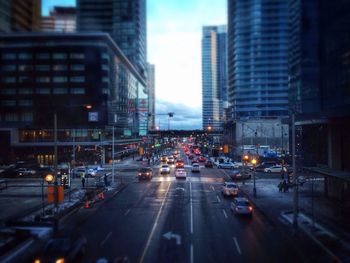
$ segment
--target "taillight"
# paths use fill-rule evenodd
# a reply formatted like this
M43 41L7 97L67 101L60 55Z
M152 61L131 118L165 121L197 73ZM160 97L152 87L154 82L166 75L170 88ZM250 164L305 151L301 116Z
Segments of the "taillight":
M250 205L248 208L249 211L252 211L253 209Z
M140 176L143 174L139 173L137 174Z
M146 175L149 175L149 173L146 173Z

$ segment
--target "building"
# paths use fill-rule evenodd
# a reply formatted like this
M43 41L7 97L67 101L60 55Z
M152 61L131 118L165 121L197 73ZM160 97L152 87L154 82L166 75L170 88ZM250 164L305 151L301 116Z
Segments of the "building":
M152 64L148 63L147 83L148 92L149 104L149 110L148 110L150 114L149 117L149 125L148 129L150 130L154 130L156 129L155 118L155 66Z
M204 26L202 30L202 106L202 125L203 129L217 131L222 129L222 121L224 117L224 107L227 106L227 90L226 45L226 26Z
M231 134L229 143L233 148L243 143L238 134L243 132L244 122L254 120L258 123L264 123L264 120L270 121L275 120L274 126L281 125L281 118L288 117L288 52L289 30L289 10L288 1L280 0L273 1L265 0L228 0L228 47L227 51L228 84L229 104L232 109L230 116L225 124L225 131ZM271 138L268 143L271 147L276 138ZM277 145L278 148L283 145ZM270 127L269 123L266 128ZM272 134L271 130L268 134Z
M50 12L49 16L43 16L41 22L41 31L46 32L75 32L76 30L76 8L74 7L67 7L55 6Z
M77 0L77 31L104 32L109 33L111 37L120 48L125 55L142 76L146 77L147 71L147 54L146 31L146 0Z
M40 31L41 6L41 0L25 0L27 1L19 0L2 0L0 4L0 32L13 32Z
M133 66L123 54L108 34L104 33L33 33L29 34L0 34L0 57L1 61L0 80L0 141L7 143L1 149L0 155L3 161L13 161L14 157L22 159L31 157L37 159L41 163L51 163L53 156L53 118L56 111L58 121L59 161L70 160L71 156L76 153L75 147L79 146L86 155L94 153L97 146L105 153L103 157L111 158L112 125L115 127L115 136L117 144L124 147L138 141L139 137L147 134L147 120L148 108L146 84Z

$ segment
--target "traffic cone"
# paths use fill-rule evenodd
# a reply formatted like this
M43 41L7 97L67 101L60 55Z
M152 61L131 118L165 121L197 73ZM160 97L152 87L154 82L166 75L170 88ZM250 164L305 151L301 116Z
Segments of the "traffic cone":
M89 203L87 199L85 203L85 208L88 209L89 207Z

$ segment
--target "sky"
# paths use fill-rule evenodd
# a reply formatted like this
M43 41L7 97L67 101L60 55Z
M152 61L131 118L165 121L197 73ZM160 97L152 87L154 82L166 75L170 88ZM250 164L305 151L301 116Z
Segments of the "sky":
M170 122L170 129L201 129L202 123L202 94L201 71L201 38L202 26L207 25L219 25L227 23L227 0L147 0L147 56L150 63L155 65L156 77L156 114L161 114L170 112L174 112L174 116ZM75 0L43 0L43 15L48 14L48 10L54 5L67 6L75 6ZM161 129L168 129L168 120L166 116L162 115L156 116L156 124Z

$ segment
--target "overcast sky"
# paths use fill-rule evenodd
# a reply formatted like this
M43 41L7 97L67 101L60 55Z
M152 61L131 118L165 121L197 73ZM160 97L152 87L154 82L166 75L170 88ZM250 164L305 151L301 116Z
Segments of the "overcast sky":
M201 66L201 31L203 25L215 25L226 24L227 20L226 11L227 0L147 0L147 37L148 61L156 66L156 113L161 114L169 112L174 112L175 114L170 123L171 129L201 129L202 107ZM56 5L75 6L75 0L43 0L43 13L47 14L50 7ZM160 129L167 129L168 125L166 116L160 115L156 117L157 127L160 123Z

